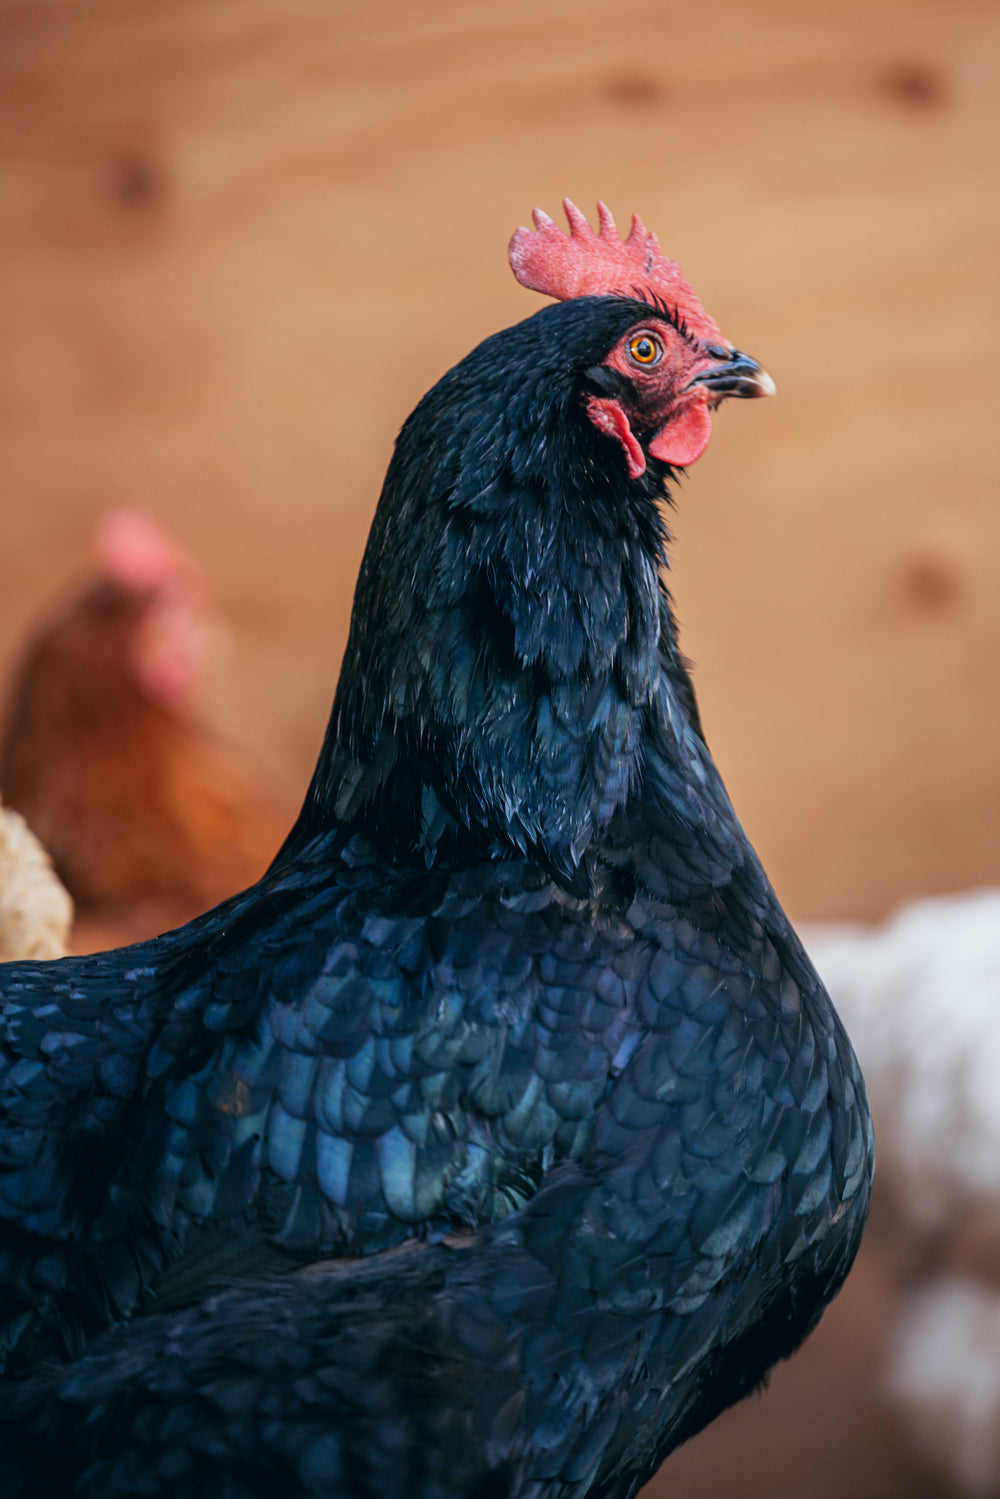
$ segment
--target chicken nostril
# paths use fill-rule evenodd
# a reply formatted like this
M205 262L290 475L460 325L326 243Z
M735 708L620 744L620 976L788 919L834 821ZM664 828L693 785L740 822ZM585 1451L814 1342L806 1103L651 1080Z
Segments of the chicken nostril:
M719 359L725 359L741 357L737 351L732 350L728 347L717 343L711 343L706 346L706 351L711 357Z

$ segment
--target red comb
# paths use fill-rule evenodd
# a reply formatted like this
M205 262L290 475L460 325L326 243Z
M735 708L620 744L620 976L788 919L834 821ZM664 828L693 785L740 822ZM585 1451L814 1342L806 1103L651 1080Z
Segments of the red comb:
M612 214L603 202L598 203L599 232L595 234L584 214L567 198L562 201L571 232L567 236L546 213L537 208L533 211L534 231L519 227L511 238L508 254L516 278L523 286L561 300L590 295L631 295L642 301L655 297L675 309L692 334L703 341L727 343L684 278L677 264L663 256L655 235L646 229L638 215L633 215L631 231L624 241L620 238Z
M200 587L199 571L193 560L174 537L151 515L133 507L122 507L103 515L96 528L95 548L105 574L123 587L156 591L179 588L185 591Z
M120 507L103 516L96 527L95 548L103 576L127 591L149 596L144 616L129 649L132 671L141 690L148 698L177 713L191 709L204 677L212 645L213 622L200 569L182 545L154 516L133 507Z

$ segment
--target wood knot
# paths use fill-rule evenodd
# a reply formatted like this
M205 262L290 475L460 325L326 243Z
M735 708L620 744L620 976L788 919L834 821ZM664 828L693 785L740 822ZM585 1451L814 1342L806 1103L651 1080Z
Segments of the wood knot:
M628 111L638 111L653 107L665 99L668 94L664 82L654 74L640 69L624 69L606 75L601 81L599 92L605 102L617 108Z
M948 102L948 90L946 77L942 71L929 64L913 63L897 64L882 77L882 88L897 104L915 111L925 111L942 107Z
M960 602L964 591L963 579L956 565L944 557L928 553L913 555L904 560L900 570L898 582L904 601L910 606L923 613L941 613L953 611Z
M113 203L126 212L142 212L150 209L162 198L166 190L166 175L161 165L149 155L128 153L112 163L106 179L107 192Z

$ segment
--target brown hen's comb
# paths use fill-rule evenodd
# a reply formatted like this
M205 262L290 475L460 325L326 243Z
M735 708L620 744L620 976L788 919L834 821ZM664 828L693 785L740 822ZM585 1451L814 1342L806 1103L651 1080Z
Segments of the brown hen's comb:
M620 238L612 214L603 202L598 203L599 232L595 234L584 214L567 198L562 202L571 231L566 235L546 213L537 208L533 211L534 231L521 227L512 236L507 253L517 280L525 287L562 300L591 295L624 295L647 301L658 300L670 307L697 339L729 345L684 278L677 264L663 256L655 234L646 229L638 215L633 215L631 231L624 241Z
M181 545L151 514L129 506L122 506L105 514L98 523L95 535L95 548L102 571L112 580L124 588L142 591L200 593L202 587L199 568Z

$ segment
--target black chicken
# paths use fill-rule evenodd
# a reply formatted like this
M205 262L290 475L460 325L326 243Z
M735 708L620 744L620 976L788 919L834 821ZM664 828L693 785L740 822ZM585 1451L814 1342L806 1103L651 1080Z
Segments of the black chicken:
M596 237L571 204L569 238L543 216L513 239L510 258L522 282L566 299L485 342L429 391L402 429L368 543L331 723L301 818L260 884L175 933L110 955L0 969L4 1024L0 1197L0 1284L10 1368L0 1440L7 1492L253 1496L632 1496L672 1448L749 1390L805 1337L849 1270L868 1209L873 1147L863 1084L846 1036L739 826L704 742L663 579L665 483L704 449L718 400L773 389L758 365L729 346L641 223L622 244L605 209Z

